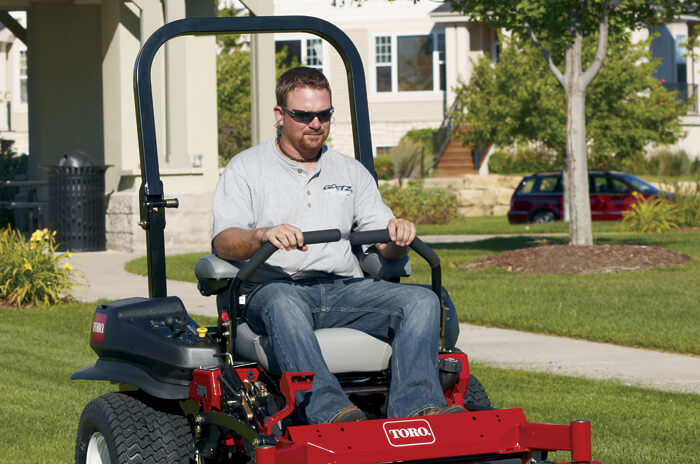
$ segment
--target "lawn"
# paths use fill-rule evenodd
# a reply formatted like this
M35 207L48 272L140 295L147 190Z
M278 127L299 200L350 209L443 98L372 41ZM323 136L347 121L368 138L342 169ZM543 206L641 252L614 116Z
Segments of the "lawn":
M498 234L547 234L554 233L569 234L569 223L558 221L547 224L509 224L506 216L481 216L479 217L461 217L448 224L422 224L417 226L418 235L458 235L462 234L469 235ZM613 232L622 232L621 222L615 221L596 221L592 223L594 233Z
M459 264L481 257L509 250L538 245L567 242L567 237L545 237L527 236L499 237L477 242L460 244L437 244L432 247L442 259L443 282L455 303L461 321L482 325L500 327L683 353L700 354L700 231L662 234L596 234L597 244L620 243L656 246L689 254L692 259L686 266L648 271L590 275L524 275L493 268L477 271L461 269ZM195 282L194 263L203 253L167 257L167 273L170 278ZM414 254L412 258L413 274L409 282L427 282L429 278L428 266ZM129 263L126 270L144 274L146 267L144 258Z
M527 275L494 268L478 271L460 269L459 264L484 256L508 250L548 243L566 243L566 238L557 237L541 238L531 237L495 238L479 242L462 244L441 244L432 246L442 259L443 285L448 289L457 308L460 320L481 325L500 327L683 353L700 354L700 232L680 232L668 234L629 234L599 235L595 242L599 244L622 243L661 247L689 254L692 260L685 266L648 271L585 275L568 274L556 275ZM429 280L429 269L421 259L413 259L413 275L408 281L424 282Z
M76 370L94 362L95 358L89 346L89 332L95 303L62 305L42 310L0 309L0 390L2 397L0 404L0 444L3 451L0 463L72 463L76 429L82 409L92 399L106 392L115 390L115 386L104 382L70 381L70 375ZM692 463L699 462L695 448L700 421L700 395L669 393L624 386L617 383L569 378L545 374L472 366L472 372L483 381L496 407L522 407L530 421L566 423L573 419L584 418L592 420L594 457L607 463L624 464ZM202 324L210 324L212 319L198 318ZM569 456L560 454L562 460Z

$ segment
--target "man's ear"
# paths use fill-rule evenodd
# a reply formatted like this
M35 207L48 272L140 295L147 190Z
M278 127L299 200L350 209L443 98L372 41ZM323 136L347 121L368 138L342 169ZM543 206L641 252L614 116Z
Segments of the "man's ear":
M274 112L275 119L277 124L281 126L282 124L284 113L283 115L283 111L280 106L275 106L273 110Z

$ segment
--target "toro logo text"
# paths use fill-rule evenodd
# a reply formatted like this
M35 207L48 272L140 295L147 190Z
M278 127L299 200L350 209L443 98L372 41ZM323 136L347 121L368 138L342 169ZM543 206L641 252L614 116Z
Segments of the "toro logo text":
M91 341L99 343L103 343L105 327L107 315L102 313L96 313L94 317L91 332Z
M431 444L435 442L435 437L428 421L421 419L416 419L412 420L390 421L383 424L384 431L390 445L396 447L423 445Z

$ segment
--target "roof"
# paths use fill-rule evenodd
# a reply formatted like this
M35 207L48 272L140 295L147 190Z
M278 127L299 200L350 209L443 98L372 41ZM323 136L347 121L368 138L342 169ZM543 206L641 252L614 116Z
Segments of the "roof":
M470 21L471 17L468 15L464 15L460 12L454 11L450 2L446 1L439 6L430 12L430 17L434 19L437 22L451 22L458 21L463 22Z

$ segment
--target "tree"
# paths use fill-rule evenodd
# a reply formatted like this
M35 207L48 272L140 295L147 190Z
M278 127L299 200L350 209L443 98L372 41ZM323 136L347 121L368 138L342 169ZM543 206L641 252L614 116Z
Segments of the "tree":
M484 57L475 64L471 81L457 90L457 103L467 112L456 112L456 122L471 129L456 134L464 143L485 146L492 142L500 146L535 142L559 154L559 159L564 160L566 153L566 107L563 90L534 45L527 39L515 35L510 38L502 38L503 48L495 67L489 58ZM588 88L586 102L586 145L588 149L588 167L603 169L621 165L623 161L643 152L645 146L651 143L666 144L675 142L682 134L680 116L686 113L687 106L658 82L653 73L660 61L652 59L649 47L652 38L634 44L630 42L630 32L613 34L610 40L606 60L597 79ZM584 61L591 58L596 50L592 38L585 38L583 50Z
M692 2L681 2L677 0L662 0L651 2L644 0L628 0L622 1L601 0L450 0L453 8L478 20L529 38L539 50L549 69L564 90L566 106L566 153L564 174L565 184L565 201L569 215L571 245L593 245L586 156L586 119L585 106L587 89L600 70L607 53L609 32L614 31L619 32L661 22L689 9ZM583 58L583 38L596 36L596 51L591 61L585 62Z

